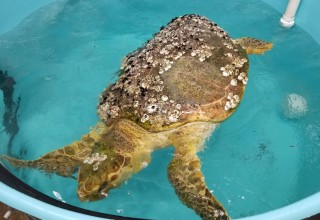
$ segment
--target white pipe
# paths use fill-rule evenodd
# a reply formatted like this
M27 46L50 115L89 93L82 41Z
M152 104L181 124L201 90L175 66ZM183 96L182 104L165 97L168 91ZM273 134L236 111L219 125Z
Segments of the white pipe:
M280 20L281 25L287 28L291 28L295 23L295 16L299 6L301 0L289 0L289 2L288 4L285 12Z

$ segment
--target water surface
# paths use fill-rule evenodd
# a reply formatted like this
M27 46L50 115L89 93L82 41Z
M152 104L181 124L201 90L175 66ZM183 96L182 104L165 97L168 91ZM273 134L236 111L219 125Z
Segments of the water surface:
M320 95L319 89L320 73L320 46L305 32L297 26L289 30L280 27L278 21L281 15L269 6L257 0L220 1L216 0L203 1L185 0L172 1L164 0L108 0L92 1L72 0L70 1L58 1L38 10L26 18L14 29L0 36L0 69L6 70L16 80L14 98L21 96L18 122L20 130L13 143L12 154L25 159L32 159L77 140L97 123L96 107L99 94L107 84L117 79L116 73L124 56L141 45L174 17L189 13L201 14L216 22L234 38L248 36L263 39L274 43L274 49L264 55L250 55L249 83L242 102L235 114L221 125L206 143L206 148L200 155L208 186L225 206L231 216L235 218L253 215L284 206L314 193L320 190ZM167 179L166 168L172 157L173 147L152 153L152 163L144 170L115 190L111 191L107 199L91 203L81 203L76 196L77 180L63 178L55 175L48 176L38 171L25 169L11 171L29 185L54 198L53 191L58 191L67 203L95 211L137 217L159 219L199 219L192 210L184 206L179 200ZM307 114L303 117L290 120L283 115L282 106L287 94L298 94L305 98L308 104ZM0 154L7 153L6 144L9 138L4 131L0 136L1 145ZM4 105L0 102L0 115L4 114Z

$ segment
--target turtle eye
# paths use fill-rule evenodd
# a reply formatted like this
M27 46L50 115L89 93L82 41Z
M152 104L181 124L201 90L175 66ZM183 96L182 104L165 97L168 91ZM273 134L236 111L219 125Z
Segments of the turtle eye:
M98 191L99 195L100 193L101 195L106 193L105 190L106 192L108 183L106 182L104 183L99 187Z

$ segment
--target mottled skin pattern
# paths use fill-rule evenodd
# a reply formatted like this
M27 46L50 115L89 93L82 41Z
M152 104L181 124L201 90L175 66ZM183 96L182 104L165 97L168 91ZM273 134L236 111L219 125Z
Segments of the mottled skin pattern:
M30 167L39 169L49 173L55 173L62 176L70 176L79 169L78 182L78 195L81 201L101 199L108 195L110 189L117 187L135 173L146 167L151 160L151 152L159 148L173 145L175 149L174 157L168 168L168 177L180 199L189 207L193 209L204 219L229 219L227 212L208 189L200 169L200 161L196 153L202 150L206 139L210 136L217 124L228 118L234 112L242 98L247 83L248 61L247 54L255 53L260 54L272 48L272 44L251 38L231 39L225 31L206 18L196 15L186 15L174 19L142 47L126 56L121 66L121 75L116 83L107 87L101 96L98 108L98 114L104 123L100 123L80 140L60 149L47 154L34 161L24 161L2 156L13 165L19 167Z

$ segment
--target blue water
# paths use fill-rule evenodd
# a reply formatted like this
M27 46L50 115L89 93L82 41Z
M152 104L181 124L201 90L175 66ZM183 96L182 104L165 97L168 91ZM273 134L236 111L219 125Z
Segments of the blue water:
M72 0L70 1L58 1L33 13L12 30L0 36L0 69L5 69L16 79L15 97L21 96L22 100L19 112L19 121L20 130L14 141L13 153L25 159L33 159L78 139L97 123L96 107L99 94L108 83L115 81L122 57L140 46L164 25L174 17L188 13L197 13L208 17L220 25L234 38L245 36L260 38L274 43L274 49L264 55L250 55L249 83L242 102L235 114L221 125L207 142L205 151L201 152L202 168L208 185L234 218L253 215L284 206L314 193L320 190L320 95L319 89L320 75L320 46L305 32L297 26L289 30L280 27L278 21L281 15L265 4L257 0L220 1L216 0L203 1L185 0L172 1L164 0L108 0L92 1ZM58 191L66 202L84 208L106 213L137 217L159 219L200 219L194 213L180 202L167 179L166 168L172 157L173 147L152 153L152 164L117 189L112 191L107 199L91 203L81 203L78 199L76 193L77 184L75 180L54 176L49 177L37 171L26 169L11 171L30 185L50 196L54 197L52 191ZM302 95L308 103L308 110L305 116L297 119L289 119L284 116L282 107L287 95L292 93ZM8 138L5 133L0 133L0 154L7 153L5 148ZM4 105L0 103L0 116L4 111Z

